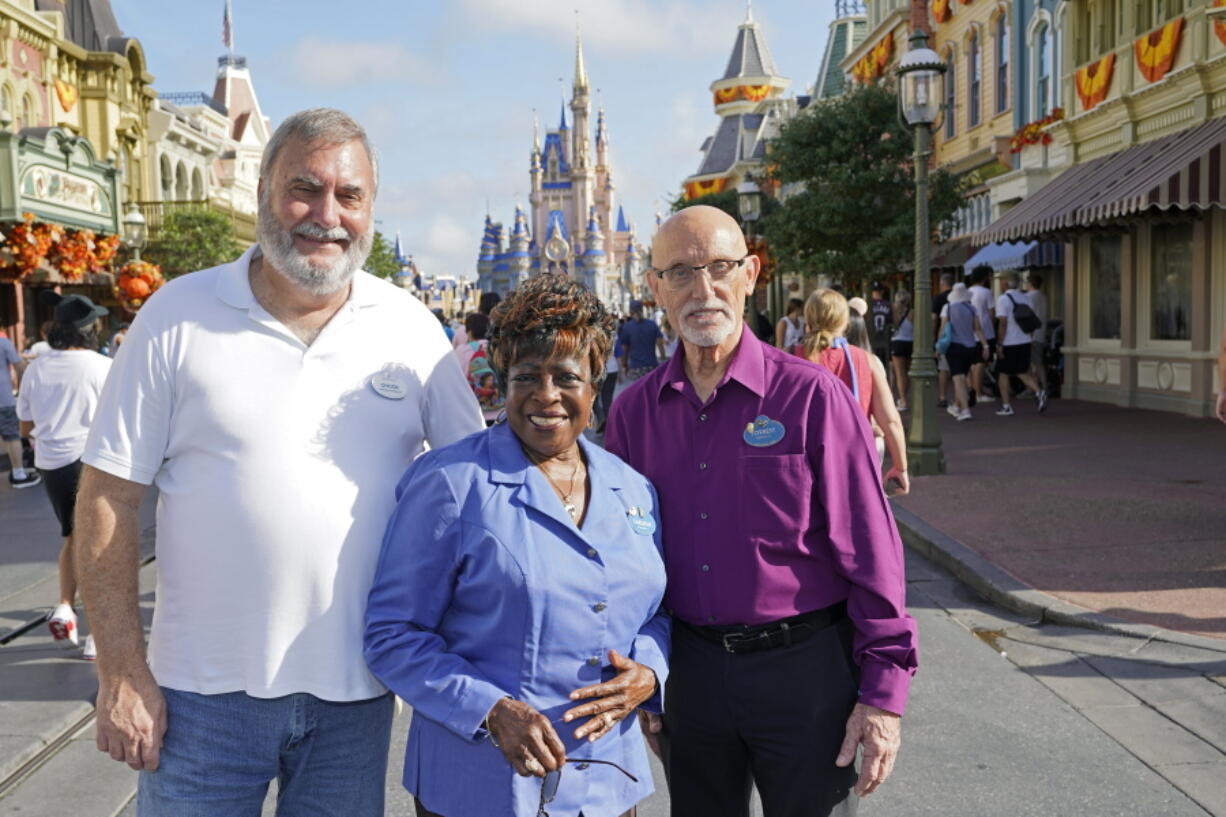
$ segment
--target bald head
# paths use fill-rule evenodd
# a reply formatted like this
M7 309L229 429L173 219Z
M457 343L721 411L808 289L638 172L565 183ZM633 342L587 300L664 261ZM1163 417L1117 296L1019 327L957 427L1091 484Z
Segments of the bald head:
M662 223L652 242L652 266L656 269L663 269L680 264L700 265L717 258L738 259L748 254L743 234L737 222L723 210L705 205L697 205L680 210Z

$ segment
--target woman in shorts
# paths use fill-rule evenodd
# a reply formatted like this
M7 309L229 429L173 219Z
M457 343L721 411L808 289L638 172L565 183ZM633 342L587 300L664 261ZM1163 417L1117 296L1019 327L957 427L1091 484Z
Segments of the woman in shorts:
M971 420L967 376L973 365L987 360L989 354L981 323L976 318L976 311L971 302L971 296L964 283L958 282L951 291L948 301L940 313L941 324L940 329L942 333L947 325L951 326L952 341L945 355L948 361L955 388L955 400L946 410L959 421Z

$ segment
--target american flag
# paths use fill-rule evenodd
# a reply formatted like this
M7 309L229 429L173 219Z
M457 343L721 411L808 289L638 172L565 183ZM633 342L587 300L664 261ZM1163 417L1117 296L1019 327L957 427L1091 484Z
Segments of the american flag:
M230 0L226 0L223 21L222 43L229 49L233 49L233 40L232 17L231 4Z

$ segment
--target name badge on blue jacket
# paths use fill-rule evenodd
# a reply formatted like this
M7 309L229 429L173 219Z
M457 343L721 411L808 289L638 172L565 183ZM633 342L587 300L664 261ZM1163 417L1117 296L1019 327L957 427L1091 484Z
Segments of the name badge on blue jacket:
M653 535L656 529L655 518L640 507L634 506L627 511L628 520L630 525L635 532L641 535Z
M747 424L746 428L742 435L745 442L753 447L767 447L775 444L782 440L785 434L785 428L779 421L771 419L764 415L760 415L752 422Z

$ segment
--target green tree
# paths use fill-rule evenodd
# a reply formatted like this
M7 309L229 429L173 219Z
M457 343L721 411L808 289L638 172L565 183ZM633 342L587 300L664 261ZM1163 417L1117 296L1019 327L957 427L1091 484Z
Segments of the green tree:
M160 265L164 274L168 279L182 274L231 262L242 253L232 222L226 215L206 207L172 208L166 213L156 239L151 241L144 255L144 259Z
M769 159L773 175L786 193L782 207L763 220L767 240L782 270L809 274L828 273L855 291L872 277L887 276L910 264L914 251L914 176L912 132L899 120L897 96L893 88L862 84L840 97L815 103L783 126L778 137L770 143ZM940 226L951 218L962 202L960 179L938 169L930 174L930 220L935 238L940 237Z
M371 252L363 269L378 277L391 280L400 270L400 266L395 257L393 245L379 232L375 230Z

